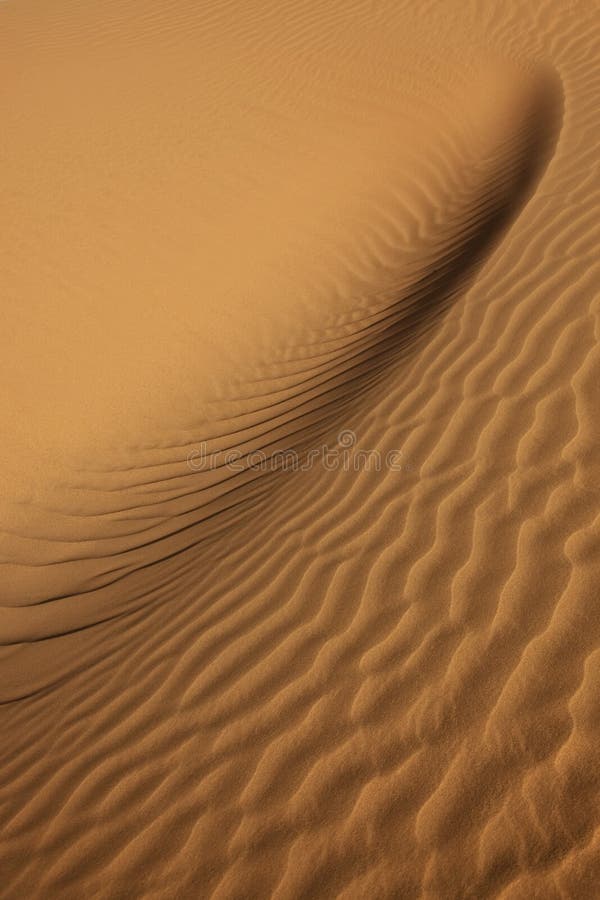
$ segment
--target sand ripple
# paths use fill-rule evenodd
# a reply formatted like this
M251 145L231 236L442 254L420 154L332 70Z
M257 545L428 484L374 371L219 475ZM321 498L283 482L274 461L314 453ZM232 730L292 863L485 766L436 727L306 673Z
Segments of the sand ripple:
M600 883L598 713L600 678L598 439L597 80L600 32L592 3L480 3L220 4L10 0L0 7L2 70L10 86L3 165L13 225L5 242L6 352L4 356L1 541L2 895L8 898L152 897L177 898L593 898ZM324 444L339 462L286 470L283 452L303 463Z

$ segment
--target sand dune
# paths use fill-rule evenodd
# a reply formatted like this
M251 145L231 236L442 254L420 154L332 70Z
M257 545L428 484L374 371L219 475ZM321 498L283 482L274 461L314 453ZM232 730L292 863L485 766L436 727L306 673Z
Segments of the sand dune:
M593 2L421 3L239 3L7 0L0 7L4 179L8 227L4 235L0 553L0 673L3 836L0 842L1 897L321 898L594 898L600 885L598 710L600 659L597 389L598 78L600 22Z

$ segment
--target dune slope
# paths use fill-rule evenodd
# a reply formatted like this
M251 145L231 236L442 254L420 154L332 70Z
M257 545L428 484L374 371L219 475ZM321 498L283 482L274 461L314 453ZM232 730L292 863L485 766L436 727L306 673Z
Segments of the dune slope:
M0 695L3 830L2 897L429 898L593 897L600 878L598 835L600 641L596 405L599 378L596 239L599 195L594 151L600 128L595 65L600 36L593 3L493 3L212 4L11 0L0 7L5 140L1 160L11 225L3 244L5 344L2 367Z

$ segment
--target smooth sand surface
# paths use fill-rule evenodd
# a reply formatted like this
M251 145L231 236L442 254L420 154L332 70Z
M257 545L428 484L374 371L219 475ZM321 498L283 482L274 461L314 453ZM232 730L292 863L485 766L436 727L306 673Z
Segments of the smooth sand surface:
M14 900L104 898L259 900L266 898L588 900L600 896L600 337L598 240L600 235L600 11L595 0L294 0L3 0L0 4L0 157L3 192L0 492L0 896Z

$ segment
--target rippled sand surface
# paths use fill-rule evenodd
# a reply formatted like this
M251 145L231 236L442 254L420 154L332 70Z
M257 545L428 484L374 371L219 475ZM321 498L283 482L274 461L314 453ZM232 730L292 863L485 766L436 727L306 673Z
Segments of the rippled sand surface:
M344 898L350 900L592 900L600 895L600 175L600 17L596 0L398 0L223 0L4 0L0 5L2 237L0 393L0 896L8 900Z

